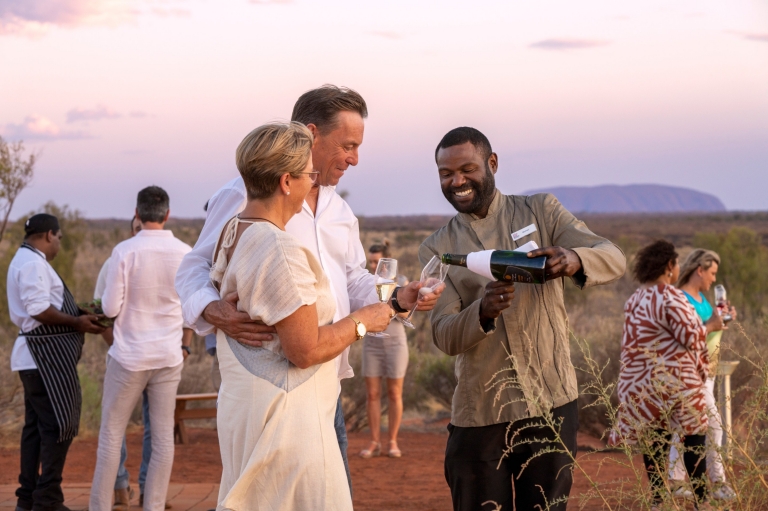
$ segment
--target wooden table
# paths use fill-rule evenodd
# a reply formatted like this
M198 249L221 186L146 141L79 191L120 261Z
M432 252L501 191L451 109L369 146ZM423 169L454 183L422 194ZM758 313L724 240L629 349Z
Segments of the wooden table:
M174 416L174 437L177 443L185 444L188 443L188 437L183 420L190 419L198 419L215 418L217 414L217 407L187 409L187 403L191 401L198 401L217 400L219 394L215 393L203 393L201 394L185 394L176 396L176 404Z

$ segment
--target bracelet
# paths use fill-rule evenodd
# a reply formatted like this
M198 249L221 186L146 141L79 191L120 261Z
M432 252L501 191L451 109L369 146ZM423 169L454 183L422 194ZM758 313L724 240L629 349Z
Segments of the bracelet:
M408 309L403 308L399 303L397 300L397 295L400 289L403 289L400 287L398 287L394 290L391 301L392 307L397 313L405 313L409 312Z
M184 351L189 355L191 355L191 350L189 346L182 345L181 348Z

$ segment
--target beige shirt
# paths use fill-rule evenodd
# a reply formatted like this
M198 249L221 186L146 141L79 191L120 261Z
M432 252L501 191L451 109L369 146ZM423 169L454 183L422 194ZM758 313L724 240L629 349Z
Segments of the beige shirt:
M461 267L451 266L446 279L446 287L431 314L433 342L442 352L457 356L456 365L457 386L453 398L451 423L461 427L478 427L542 415L546 411L577 399L578 393L575 371L570 359L568 321L563 299L564 279L555 279L543 284L517 284L514 300L509 308L504 310L491 331L485 332L479 322L480 304L488 279ZM558 246L574 250L582 261L582 270L571 279L580 288L609 283L621 277L625 271L626 260L621 250L609 241L594 234L561 205L553 195L507 196L498 191L485 218L459 213L444 227L432 234L420 247L420 260L423 265L434 255L446 253L464 254L489 249L512 250L534 240L539 247ZM532 224L537 230L514 241L512 234Z

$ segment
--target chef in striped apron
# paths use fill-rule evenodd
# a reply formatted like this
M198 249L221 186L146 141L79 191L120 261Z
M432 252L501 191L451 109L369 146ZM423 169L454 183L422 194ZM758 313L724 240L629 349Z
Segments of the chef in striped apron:
M99 316L82 314L69 290L50 264L59 251L62 234L57 217L46 214L38 214L29 218L25 224L25 238L10 264L7 279L7 294L11 321L21 329L12 349L11 368L19 373L24 388L25 406L25 423L22 431L21 448L20 486L17 491L17 511L66 510L61 488L62 472L69 446L78 432L82 398L76 367L81 354L85 333L100 333L105 329L97 324Z

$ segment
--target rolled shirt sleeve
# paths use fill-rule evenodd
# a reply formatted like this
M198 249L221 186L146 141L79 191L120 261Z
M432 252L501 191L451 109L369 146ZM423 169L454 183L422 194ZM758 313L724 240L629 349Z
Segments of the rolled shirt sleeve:
M30 262L22 266L18 275L18 284L20 293L21 301L24 305L26 311L29 316L35 316L41 314L51 306L50 297L50 290L52 285L48 271L46 267L46 263L42 260Z
M110 263L105 280L105 286L102 298L102 309L104 314L109 318L116 318L122 308L125 296L125 277L124 273L125 263L118 251L117 246L110 258Z
M209 200L206 221L195 246L183 259L176 275L175 286L181 300L183 320L200 335L207 335L216 329L201 316L208 304L220 299L219 293L211 282L209 276L214 250L221 232L227 221L236 215L243 209L246 198L243 182L239 179L229 183Z

